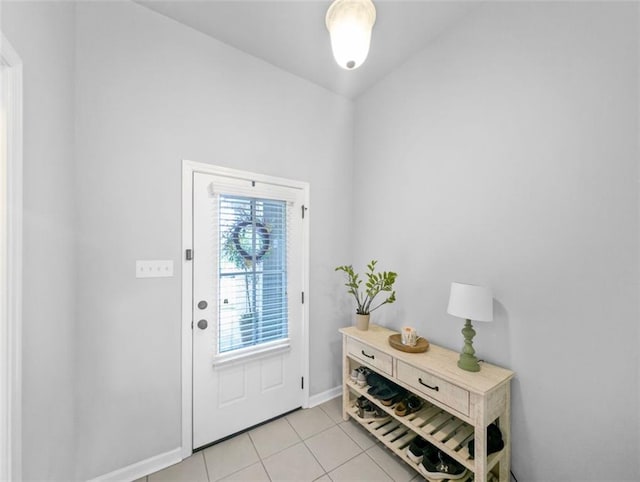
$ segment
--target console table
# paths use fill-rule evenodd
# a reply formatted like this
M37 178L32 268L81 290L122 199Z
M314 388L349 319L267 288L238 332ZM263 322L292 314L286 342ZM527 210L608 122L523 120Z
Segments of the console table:
M469 471L462 481L488 482L495 481L508 482L510 467L510 380L515 375L512 371L486 363L481 363L481 370L475 373L462 370L457 365L459 353L431 344L425 353L408 353L394 349L388 343L389 336L398 333L376 325L370 325L369 330L363 331L350 327L339 329L343 336L343 419L353 418L404 461L420 473L417 465L406 457L406 449L414 438L419 435L466 467ZM365 366L412 392L425 402L419 411L402 417L395 415L393 408L385 406L367 392L368 387L360 387L350 379L351 370L360 366ZM391 420L379 421L359 417L355 400L363 395L391 416ZM495 423L499 426L505 445L502 450L487 456L486 437L488 424ZM471 458L467 446L470 439L474 439L475 458Z

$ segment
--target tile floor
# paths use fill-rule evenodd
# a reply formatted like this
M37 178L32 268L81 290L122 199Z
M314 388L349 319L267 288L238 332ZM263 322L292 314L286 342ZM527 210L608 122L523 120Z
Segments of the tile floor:
M317 407L298 411L196 453L184 461L143 478L136 482L168 482L259 481L315 481L322 482L371 481L406 482L424 479L402 462L353 420L344 423L341 414L341 398L336 398Z

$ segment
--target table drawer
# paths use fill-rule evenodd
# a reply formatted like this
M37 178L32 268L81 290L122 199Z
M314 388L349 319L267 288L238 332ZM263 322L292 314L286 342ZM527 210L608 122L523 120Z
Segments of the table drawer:
M431 398L436 400L452 408L465 415L469 415L469 392L436 376L407 364L398 359L396 378Z
M389 355L367 345L350 338L347 338L347 351L348 355L362 361L378 370L392 376L392 357Z

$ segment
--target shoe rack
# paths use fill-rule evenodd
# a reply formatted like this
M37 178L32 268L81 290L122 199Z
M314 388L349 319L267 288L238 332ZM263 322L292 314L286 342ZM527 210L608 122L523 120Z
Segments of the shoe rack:
M467 468L466 476L457 480L465 482L508 482L510 462L510 381L514 375L512 371L482 362L480 372L467 372L457 367L458 353L432 344L425 353L407 353L391 348L387 338L396 332L371 324L368 331L361 331L349 326L340 330L343 336L343 419L353 418L391 451L420 474L419 466L406 457L406 450L415 436L420 436ZM351 381L351 371L360 366L365 366L410 391L425 402L419 410L402 417L395 415L394 406L386 406L368 392L369 386L362 387ZM359 417L355 402L362 395L388 415L388 419L374 420ZM501 451L487 455L486 438L487 425L496 422L501 431L505 445ZM475 459L468 452L468 441L475 439Z

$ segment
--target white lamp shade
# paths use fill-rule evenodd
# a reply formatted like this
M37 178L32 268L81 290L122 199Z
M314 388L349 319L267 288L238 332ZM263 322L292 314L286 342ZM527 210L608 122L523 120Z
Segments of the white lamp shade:
M326 17L326 26L330 33L331 43L333 54L336 61L343 69L352 70L360 66L366 59L368 55L371 37L371 33L376 17L376 10L371 0L335 0L328 9Z
M485 287L453 282L451 285L450 297L447 312L452 315L461 318L479 321L493 321L493 298L491 289Z

